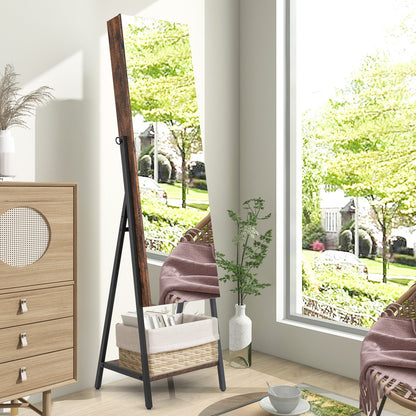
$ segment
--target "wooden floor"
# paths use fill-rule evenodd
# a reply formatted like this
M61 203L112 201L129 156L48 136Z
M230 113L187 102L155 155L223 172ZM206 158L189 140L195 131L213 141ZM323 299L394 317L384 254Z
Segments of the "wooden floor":
M218 401L232 396L259 391L266 391L266 380L273 384L281 384L285 382L298 383L304 382L347 396L358 399L359 390L357 381L301 365L261 353L253 352L253 366L249 369L235 369L225 363L227 389L224 393L219 390L216 367L201 370L174 377L174 386L169 389L167 380L160 380L152 383L153 403L153 410L147 411L144 405L142 382L128 378L105 385L98 391L92 388L53 400L52 409L53 416L139 416L148 414L152 416L169 416L173 415L188 416L198 416L205 408ZM387 400L386 408L404 416L410 416L415 414ZM20 415L27 416L36 414L24 409L19 411Z

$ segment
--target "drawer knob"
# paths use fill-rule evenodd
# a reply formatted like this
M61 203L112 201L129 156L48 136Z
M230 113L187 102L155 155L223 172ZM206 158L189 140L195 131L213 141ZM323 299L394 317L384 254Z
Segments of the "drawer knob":
M26 332L22 332L24 333L20 333L20 345L22 348L27 346L28 344L27 339Z
M27 378L26 367L21 367L19 373L20 371L20 381L23 382L27 381Z
M27 303L26 299L20 299L20 312L23 313L27 312L28 310Z

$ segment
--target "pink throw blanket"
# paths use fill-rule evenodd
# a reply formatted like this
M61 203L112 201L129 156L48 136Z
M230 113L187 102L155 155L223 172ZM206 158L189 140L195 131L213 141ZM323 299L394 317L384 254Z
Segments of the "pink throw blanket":
M407 397L416 392L416 324L414 319L409 320L402 317L388 316L389 314L385 312L370 330L362 343L360 358L360 376L359 380L360 390L360 406L364 413L370 416L376 414L378 398L387 394L400 383L406 386L409 390ZM401 308L398 304L392 304L385 311ZM385 377L387 378L379 387L379 381ZM385 386L391 381L392 383L385 392Z
M160 277L160 281L159 304L165 304L169 303L207 299L220 296L217 269L213 246L193 242L181 241L172 251L162 266Z

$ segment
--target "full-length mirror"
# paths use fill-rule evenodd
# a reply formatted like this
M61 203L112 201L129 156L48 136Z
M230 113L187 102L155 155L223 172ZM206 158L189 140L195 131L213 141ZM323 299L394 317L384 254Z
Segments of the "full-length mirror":
M161 304L212 298L220 296L209 210L208 188L206 179L203 146L191 49L189 29L186 24L136 17L118 16L108 22L113 75L120 135L128 136L128 147L132 194L135 199L137 243L140 253L138 262L146 262L146 251L160 253L166 256L160 275L159 298L151 301ZM148 288L147 267L142 265L144 279L141 283ZM116 31L121 35L119 39L111 38Z

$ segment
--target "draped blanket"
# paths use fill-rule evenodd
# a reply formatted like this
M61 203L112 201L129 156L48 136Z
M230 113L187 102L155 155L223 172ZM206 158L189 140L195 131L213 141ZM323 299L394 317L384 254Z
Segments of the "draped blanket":
M408 389L407 398L412 393L416 394L416 323L414 319L406 319L406 316L392 316L402 305L392 304L386 310L370 330L362 343L360 358L360 376L359 380L360 390L360 406L364 413L370 416L376 414L378 398L388 394L400 383ZM391 382L386 391L385 387ZM379 381L386 378L383 382Z
M213 245L208 245L185 241L181 241L172 251L162 266L160 277L160 292L159 304L207 299L220 296L217 269Z

